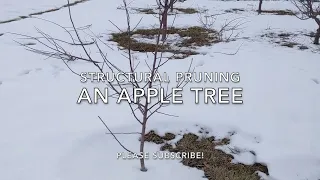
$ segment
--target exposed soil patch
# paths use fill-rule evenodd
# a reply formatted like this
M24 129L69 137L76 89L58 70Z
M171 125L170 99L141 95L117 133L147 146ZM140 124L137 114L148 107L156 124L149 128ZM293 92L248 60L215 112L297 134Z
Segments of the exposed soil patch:
M202 27L194 26L195 27L183 28L169 28L167 32L168 37L165 43L160 42L160 44L156 46L156 38L159 33L159 29L139 29L135 31L131 32L130 37L127 32L119 33L113 33L110 40L119 43L117 44L127 50L130 46L131 50L142 52L154 52L156 49L160 52L167 52L175 54L182 54L182 56L175 56L174 59L181 59L189 56L198 54L195 50L196 47L205 46L209 46L213 44L219 42L216 31L203 28Z
M81 3L88 1L90 0L78 0L76 1L75 1L69 4L64 5L60 7L55 8L46 10L33 13L32 13L28 15L20 16L12 19L1 21L0 20L0 24L3 24L12 22L28 18L31 18L32 16L46 14L44 13L48 13L60 10L60 9L65 8L69 6L73 6L78 4Z
M151 131L145 135L146 141L151 142L158 144L162 144L160 151L169 151L174 153L191 152L203 152L203 158L194 159L188 158L183 158L181 162L183 165L199 169L204 171L205 176L204 177L210 180L260 180L260 176L256 173L259 171L269 175L268 168L264 165L260 163L256 163L252 165L236 164L232 163L233 156L215 148L216 146L227 145L229 144L229 139L225 138L221 140L215 140L215 137L200 137L192 133L184 134L181 139L174 144L171 144L170 141L175 138L175 134L167 133L168 135L162 136L155 133L155 131ZM169 141L166 137L170 134ZM254 155L256 153L251 153Z
M267 33L260 36L263 38L266 38L271 42L279 45L282 46L290 48L297 48L300 50L305 50L310 48L302 44L297 42L296 40L299 39L299 35L300 37L304 34L298 33L293 33L283 32L279 33L269 32L271 33Z
M297 14L297 13L294 12L290 10L262 10L261 13L269 14L278 15L288 15L293 16Z

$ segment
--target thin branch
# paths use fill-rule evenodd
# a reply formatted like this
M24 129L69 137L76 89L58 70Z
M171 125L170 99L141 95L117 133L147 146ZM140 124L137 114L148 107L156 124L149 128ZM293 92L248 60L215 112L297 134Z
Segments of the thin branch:
M123 149L130 153L134 154L134 153L125 147L118 139L115 135L106 124L99 115L98 117L99 119L107 129L109 132L119 144Z

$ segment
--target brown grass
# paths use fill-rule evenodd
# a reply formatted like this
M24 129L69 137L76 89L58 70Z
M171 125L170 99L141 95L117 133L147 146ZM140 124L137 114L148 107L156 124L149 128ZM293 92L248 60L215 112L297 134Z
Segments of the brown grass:
M192 8L174 8L174 10L176 10L181 14L195 14L200 12L196 9ZM158 13L155 9L149 8L135 8L133 9L139 13L146 14L158 14ZM170 15L172 14L167 14Z
M180 12L184 13L185 14L195 14L200 12L196 9L192 8L173 8Z
M231 163L233 156L224 152L220 150L215 149L216 146L229 144L229 139L225 138L219 141L215 141L214 137L201 138L196 135L191 133L185 134L183 136L175 145L174 147L163 137L156 134L155 131L151 131L145 135L148 142L153 142L157 144L162 144L160 150L164 151L177 152L204 152L204 158L200 159L188 159L186 158L182 159L182 164L186 166L196 168L204 171L205 177L210 180L260 180L260 178L256 172L259 171L264 173L268 175L268 168L264 165L260 163L256 163L252 165L236 164ZM169 141L174 138L174 134L170 133ZM251 153L254 155L256 153Z
M212 44L213 43L215 43L219 42L218 37L211 34L216 34L216 32L215 31L196 26L192 27L186 28L169 28L167 32L167 34L177 34L181 37L190 37L189 39L185 39L181 44L179 44L180 47L201 46L208 46ZM127 33L113 33L112 35L112 39L110 40L117 42L120 46L125 47L126 47L130 39L132 40L129 42L137 43L139 42L137 42L127 35ZM159 29L139 29L131 33L131 35L141 35L144 37L152 38L157 35L158 35L159 31Z
M289 15L293 16L297 14L290 10L262 10L261 13L271 14L276 15Z
M153 10L155 9L147 8L135 8L134 10L140 13L145 14L159 14Z
M225 12L230 13L236 12L235 13L239 12L243 12L246 10L237 8L231 8L233 9L225 10Z
M175 55L176 59L181 59L189 56L199 54L192 50L175 50L183 47L188 48L203 46L208 46L214 43L219 43L218 37L213 34L217 34L215 31L196 26L193 27L185 28L169 28L166 34L177 34L181 37L190 37L185 39L181 43L177 44L177 48L174 48L169 45L163 45L161 44L157 46L156 44L147 43L143 42L139 42L131 37L134 35L140 35L143 37L153 39L158 35L160 29L138 29L132 32L130 36L125 32L121 33L113 33L110 41L118 42L118 45L128 50L130 44L131 50L142 52L153 52L157 49L160 52L169 52L175 54L182 54L182 56L176 56Z
M304 50L309 49L308 47L301 44L300 43L292 42L293 37L299 36L297 35L299 34L284 32L280 33L270 32L271 33L267 33L260 36L262 37L266 37L270 39L270 42L275 43L279 45L284 47L293 48L298 47L299 50Z

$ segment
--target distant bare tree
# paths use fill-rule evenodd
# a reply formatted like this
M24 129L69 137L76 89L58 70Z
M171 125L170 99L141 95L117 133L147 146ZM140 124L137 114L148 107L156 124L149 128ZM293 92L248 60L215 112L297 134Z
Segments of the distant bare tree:
M223 41L227 42L235 39L239 37L240 31L243 27L242 27L246 22L241 18L237 18L230 20L225 20L225 22L218 29L215 26L216 21L219 15L223 15L221 14L209 14L207 10L206 11L198 13L198 20L202 27L206 29L211 30L215 33L212 34L217 37L219 41Z
M312 19L317 23L318 27L316 31L315 36L313 43L317 45L319 45L320 33L320 20L318 16L320 15L320 7L319 2L318 2L314 0L293 0L291 1L299 11L301 13L298 15L296 15L296 17L302 20Z
M165 40L167 36L168 22L168 14L169 10L173 11L173 5L178 1L176 0L156 0L160 10L161 14L161 20L162 28L161 26L162 31L161 36L161 41L165 41Z
M261 14L262 10L262 6L263 0L259 0L258 13L259 14Z

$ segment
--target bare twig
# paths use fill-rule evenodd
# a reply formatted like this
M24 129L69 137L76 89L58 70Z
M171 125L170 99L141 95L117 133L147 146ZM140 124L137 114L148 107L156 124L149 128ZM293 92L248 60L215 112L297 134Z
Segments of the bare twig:
M119 144L121 147L130 153L135 154L133 152L128 149L119 141L115 135L106 124L99 115L98 117L99 119L107 129L114 138Z

